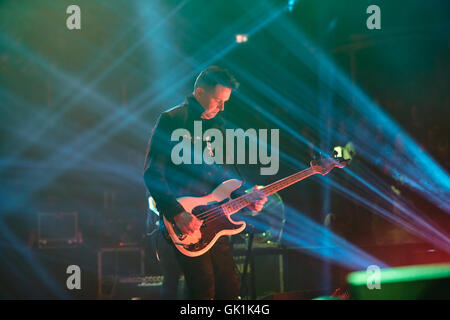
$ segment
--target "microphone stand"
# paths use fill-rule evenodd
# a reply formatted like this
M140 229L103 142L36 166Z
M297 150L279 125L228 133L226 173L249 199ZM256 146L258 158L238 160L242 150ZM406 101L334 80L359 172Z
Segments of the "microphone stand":
M250 277L251 285L251 299L254 300L256 299L255 276L255 266L253 254L253 249L254 229L255 229L253 225L247 224L249 236L247 246L247 250L244 264L243 273L241 277L241 284L242 282L240 293L240 297L247 296L248 290L247 284L248 266L250 263L251 273Z

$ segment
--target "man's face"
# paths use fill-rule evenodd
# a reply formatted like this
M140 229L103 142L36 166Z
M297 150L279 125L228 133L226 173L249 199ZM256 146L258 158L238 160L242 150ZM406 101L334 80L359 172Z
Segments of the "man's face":
M201 117L204 119L211 119L215 117L219 111L223 111L225 102L229 100L232 91L230 88L217 84L214 90L207 90L203 88L197 88L195 95L198 101L205 109Z

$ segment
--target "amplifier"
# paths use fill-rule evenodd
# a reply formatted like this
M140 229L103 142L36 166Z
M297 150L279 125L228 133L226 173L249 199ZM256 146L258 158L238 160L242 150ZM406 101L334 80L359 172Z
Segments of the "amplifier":
M71 247L78 244L80 239L78 235L78 212L45 213L41 212L38 215L38 243L39 249Z
M144 250L140 247L117 247L115 248L103 248L99 250L97 254L98 280L98 298L103 299L110 299L116 296L116 290L119 283L126 286L131 283L131 286L135 286L135 282L141 282L144 275ZM130 279L134 279L135 281L130 281Z

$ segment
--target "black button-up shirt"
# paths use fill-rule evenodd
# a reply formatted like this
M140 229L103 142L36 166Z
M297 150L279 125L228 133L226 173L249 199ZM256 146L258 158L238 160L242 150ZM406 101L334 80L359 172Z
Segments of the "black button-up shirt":
M151 195L155 200L158 211L172 222L174 216L184 211L181 205L175 199L182 196L203 196L210 193L221 183L226 180L239 177L234 165L220 164L206 164L203 157L203 152L207 145L202 137L194 137L194 121L201 121L203 135L208 128L218 128L223 134L223 141L225 145L225 127L223 119L218 115L211 119L202 119L201 115L205 110L198 102L195 97L191 95L186 98L185 102L162 113L158 119L149 141L144 170L144 177L145 183ZM191 164L182 163L178 165L174 164L171 158L172 149L181 141L171 141L172 132L180 128L189 130L191 139ZM194 164L194 138L202 142L202 164ZM242 187L232 195L239 195L243 193ZM226 162L225 146L223 146L223 162Z

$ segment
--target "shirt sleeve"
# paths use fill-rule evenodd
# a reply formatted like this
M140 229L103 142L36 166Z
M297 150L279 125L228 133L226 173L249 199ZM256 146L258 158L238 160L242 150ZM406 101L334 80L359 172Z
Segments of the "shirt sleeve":
M159 212L167 219L172 222L175 216L184 211L184 208L177 201L174 186L168 179L173 164L171 160L171 147L173 143L171 140L172 125L170 116L164 113L158 118L149 140L146 158L144 168L144 180L147 188L154 199Z

